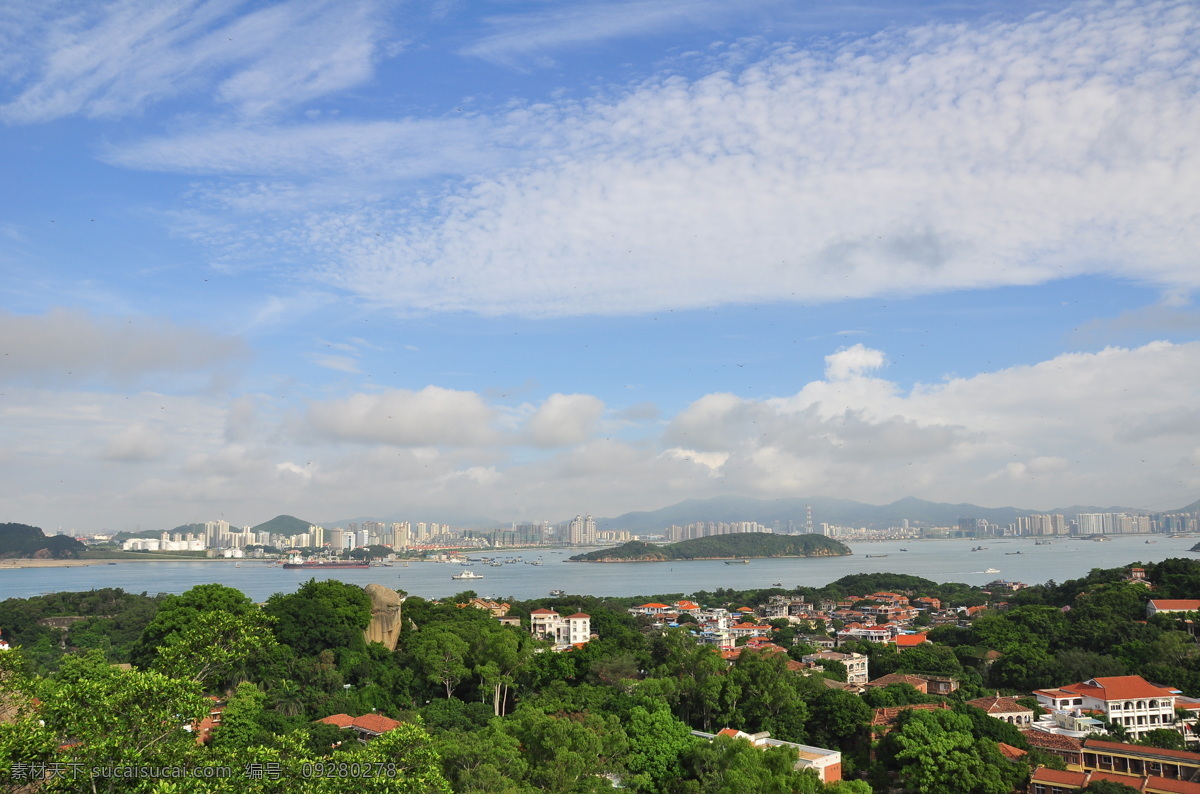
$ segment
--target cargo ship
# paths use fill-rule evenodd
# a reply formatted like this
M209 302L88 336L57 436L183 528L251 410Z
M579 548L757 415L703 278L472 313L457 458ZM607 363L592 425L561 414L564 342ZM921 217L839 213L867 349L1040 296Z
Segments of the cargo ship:
M369 563L364 561L293 561L285 562L282 567L286 569L365 569L370 567Z

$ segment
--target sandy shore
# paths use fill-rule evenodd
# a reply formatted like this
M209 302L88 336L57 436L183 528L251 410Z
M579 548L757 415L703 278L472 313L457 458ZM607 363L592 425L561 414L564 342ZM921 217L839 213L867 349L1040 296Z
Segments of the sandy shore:
M105 560L65 560L43 559L0 559L0 569L11 568L44 568L67 567L79 567L92 565L105 564Z
M110 563L122 564L129 563L135 564L161 562L244 562L245 560L221 558L203 558L157 557L147 556L134 558L116 559L94 559L80 560L68 559L64 560L19 558L0 559L0 569L77 567L103 565Z

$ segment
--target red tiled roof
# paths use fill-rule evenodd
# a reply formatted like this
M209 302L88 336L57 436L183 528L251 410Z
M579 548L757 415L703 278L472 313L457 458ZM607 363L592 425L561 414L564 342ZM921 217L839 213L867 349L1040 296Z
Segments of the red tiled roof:
M353 717L344 713L340 713L316 720L317 722L334 725L340 728L354 728L372 733L379 734L392 730L400 726L401 722L373 713L366 714L359 717Z
M342 728L350 727L354 722L355 718L345 713L339 713L322 718L316 721L321 723L333 725Z
M929 641L926 633L918 634L901 634L894 638L895 645L903 647L908 646L915 646L927 643Z
M1153 599L1149 602L1153 604L1156 610L1200 611L1200 599Z
M666 609L670 608L669 605L658 603L653 602L651 603L644 604L636 608L643 609Z
M1080 752L1082 748L1081 742L1075 738L1059 734L1054 734L1034 729L1024 729L1020 731L1030 744L1039 747L1046 749L1073 752Z
M686 610L699 609L699 605L694 602L688 601L680 601L675 603L675 607L682 610Z
M1014 760L1019 759L1028 754L1027 751L1007 744L1002 742L997 742L997 746L1001 753L1007 758Z
M870 725L874 726L891 725L901 713L907 710L948 710L951 706L943 702L929 704L920 704L874 709Z
M1044 767L1038 767L1031 775L1031 782L1071 785L1081 788L1086 784L1087 774L1083 772L1075 772L1063 770L1056 770Z
M1181 780L1150 776L1147 780L1146 790L1158 792L1170 792L1173 794L1200 794L1200 784Z
M1014 699L1010 697L1003 697L997 696L981 698L967 701L968 704L981 709L989 713L1001 713L1030 712L1033 710L1022 705Z
M1140 745L1133 745L1125 743L1111 742L1096 739L1088 738L1083 741L1086 749L1105 749L1115 752L1135 752L1140 755L1155 755L1185 760L1195 764L1200 762L1200 753L1178 750L1157 748Z
M740 731L732 728L724 728L717 732L716 736L724 736L732 738L737 738Z
M1098 677L1085 682L1063 686L1059 689L1075 694L1088 695L1105 701L1144 698L1172 697L1174 693L1169 690L1154 685L1135 675L1130 676Z
M894 673L883 676L867 683L868 686L872 686L881 687L893 684L907 684L917 687L928 684L928 680L914 675L898 673Z
M589 618L591 617L587 614L581 613L576 613L572 615L568 616L568 619Z
M353 727L375 733L378 735L397 728L402 724L398 721L378 714L371 713L355 718L353 722Z

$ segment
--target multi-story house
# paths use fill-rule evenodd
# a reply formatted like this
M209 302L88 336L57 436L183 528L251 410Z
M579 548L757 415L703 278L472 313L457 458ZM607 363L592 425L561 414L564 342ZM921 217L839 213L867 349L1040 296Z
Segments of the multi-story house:
M557 650L588 642L591 638L590 615L579 613L563 617L553 610L547 609L537 609L530 613L530 631L536 637L553 642Z
M1075 710L1100 712L1111 722L1122 725L1130 737L1136 740L1149 731L1158 728L1177 729L1175 713L1175 691L1154 685L1137 676L1095 677L1087 681L1051 689L1035 690L1034 694L1041 705L1047 709L1069 711Z
M833 651L822 651L816 653L803 656L802 661L806 663L819 664L828 661L835 661L840 663L845 667L847 674L847 684L866 684L869 679L868 666L868 659L864 654L854 653L845 653Z

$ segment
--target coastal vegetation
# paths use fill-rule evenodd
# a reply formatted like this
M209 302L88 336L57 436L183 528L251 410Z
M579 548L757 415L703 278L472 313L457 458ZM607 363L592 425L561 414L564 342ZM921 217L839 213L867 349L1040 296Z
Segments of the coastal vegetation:
M1200 696L1200 652L1180 615L1144 616L1147 599L1189 597L1200 590L1200 561L1172 559L1142 566L1154 590L1128 580L1128 569L1095 570L1081 579L1003 592L894 574L858 574L819 588L765 588L604 598L575 595L509 602L508 614L523 625L504 626L486 609L470 607L471 591L438 601L411 594L403 604L402 631L394 651L364 638L373 603L359 586L314 579L259 606L233 587L204 584L179 595L151 597L110 589L0 601L0 629L14 650L0 653L0 785L44 791L175 791L599 792L618 784L631 791L676 794L744 791L855 794L891 790L1001 794L1023 789L1032 765L1062 763L1032 747L1021 731L965 703L997 691L1015 696L1100 675L1134 674ZM948 696L925 694L904 683L869 688L862 696L826 684L846 675L831 663L823 673L796 668L822 627L756 618L777 649L743 649L731 659L698 642L695 623L670 624L629 610L648 601L691 600L706 607L751 611L780 595L812 602L861 602L881 590L940 599L944 608L986 607L929 633L933 643L906 648L852 640L839 649L867 655L872 679L891 673L953 676L960 688ZM841 751L844 782L828 784L794 768L794 751L720 737L711 743L692 734L727 728ZM235 770L228 779L194 780L19 778L33 770L120 766ZM529 614L538 609L590 614L595 639L566 653L554 653L528 632ZM339 714L394 719L398 725L363 744L349 731L317 720ZM870 731L873 710L925 704L946 708L902 712L885 734ZM217 702L225 709L206 743L180 726L198 728ZM376 772L371 780L313 773L354 766ZM1175 747L1180 737L1160 732L1144 741ZM1000 753L999 742L1027 753L1015 761Z
M614 548L595 551L570 557L570 561L591 562L642 562L711 559L744 559L782 557L844 556L852 553L849 547L835 540L819 535L779 535L768 533L740 533L687 540L664 545L633 541Z
M41 528L17 523L0 523L0 558L21 558L66 559L76 558L87 547L73 538L59 535L47 537Z

